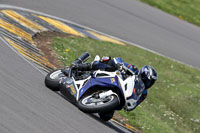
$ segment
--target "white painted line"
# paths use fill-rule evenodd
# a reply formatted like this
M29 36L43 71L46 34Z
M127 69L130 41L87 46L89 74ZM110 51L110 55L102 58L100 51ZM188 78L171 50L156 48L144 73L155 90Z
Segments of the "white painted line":
M87 30L90 30L103 35L107 36L111 38L116 39L120 41L124 42L128 44L130 44L137 47L145 50L158 55L169 59L182 64L186 65L190 67L195 68L200 70L200 68L192 66L192 65L187 64L183 62L172 58L164 55L155 51L149 49L139 45L140 44L138 44L124 40L114 36L110 35L104 33L93 29L86 26L81 25L76 23L69 20L64 19L60 18L47 14L36 11L29 9L24 8L10 5L2 4L0 4L0 8L5 9L16 9L25 11L33 13L42 15L52 18L68 23L70 23L77 26L81 27Z

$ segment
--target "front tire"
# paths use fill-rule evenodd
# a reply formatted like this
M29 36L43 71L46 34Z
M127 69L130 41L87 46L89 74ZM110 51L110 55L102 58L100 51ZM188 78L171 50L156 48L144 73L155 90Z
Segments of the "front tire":
M112 119L113 115L114 115L114 111L108 111L110 112L105 112L99 113L100 118L105 121L107 121L111 119Z
M64 78L63 72L62 74L62 69L57 69L55 70L54 70L47 74L47 76L45 78L45 85L50 89L54 91L59 91L59 81L63 76Z
M114 110L115 110L115 108L119 105L119 101L117 96L113 94L108 97L106 98L108 99L102 99L94 98L93 95L95 94L90 94L92 95L87 95L82 97L80 101L78 103L78 108L84 112L89 113L95 113L108 112ZM100 102L91 102L93 101L91 100L95 101L95 100ZM103 101L100 100L105 100Z

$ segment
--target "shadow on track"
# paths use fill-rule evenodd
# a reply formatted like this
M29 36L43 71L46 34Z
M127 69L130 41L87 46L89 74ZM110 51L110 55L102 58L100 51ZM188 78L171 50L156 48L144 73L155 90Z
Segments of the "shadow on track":
M122 127L120 128L112 123L113 122L107 121L107 122L100 119L97 115L98 114L94 114L84 113L87 115L96 120L100 123L110 128L119 133L127 133L127 132L131 133L129 130L125 129ZM76 106L75 104L69 101L69 99L60 93L58 92L54 92L56 93L62 97L70 103ZM123 129L125 130L122 130Z
M120 128L109 121L107 121L107 122L100 119L97 115L93 114L88 114L88 115L96 120L102 124L103 124L108 127L116 131L117 132L122 133L126 133L129 131L125 131L121 129ZM130 130L129 132L131 133ZM121 126L121 128L122 128L122 127Z

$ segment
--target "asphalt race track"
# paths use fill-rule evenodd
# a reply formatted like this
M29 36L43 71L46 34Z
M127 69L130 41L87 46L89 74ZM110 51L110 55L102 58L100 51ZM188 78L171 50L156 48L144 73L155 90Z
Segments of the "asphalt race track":
M43 82L44 80L44 74L36 69L29 63L21 57L17 55L17 53L13 52L11 48L6 45L1 45L0 52L0 59L1 63L0 68L0 118L0 133L100 133L125 132L129 132L111 123L104 123L99 120L99 118L85 114L76 108L75 106L68 102L62 97L46 88ZM0 41L0 45L5 42Z
M159 53L166 56L194 66L200 68L200 37L200 30L196 26L189 24L155 9L134 0L67 0L0 0L0 4L4 4L22 7L49 14L72 21L77 23L114 36L118 37L122 39L136 44ZM36 68L14 52L4 42L0 41L0 105L0 133L10 133L14 132L21 133L56 133L54 132L63 133L98 133L127 132L127 131L109 123L102 123L98 118L83 113L59 95L51 91L45 87L43 81L45 75L36 69Z
M194 66L200 68L200 29L193 25L182 21L161 11L139 2L135 0L55 0L57 1L51 0L0 0L0 4L7 4L26 8L42 12L49 14L72 21L77 23L94 29L117 37L130 42L135 43L141 46L157 52L161 54L175 59L180 61Z

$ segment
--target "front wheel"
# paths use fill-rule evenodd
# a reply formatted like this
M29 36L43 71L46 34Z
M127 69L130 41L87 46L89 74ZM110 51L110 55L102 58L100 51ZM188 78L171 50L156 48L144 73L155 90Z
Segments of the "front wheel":
M97 94L93 93L94 94L87 95L82 97L80 101L79 100L78 105L79 109L83 111L83 112L90 113L95 113L108 112L114 110L115 110L115 108L119 105L119 101L117 96L113 94L103 98L98 97Z
M45 85L50 89L54 91L59 91L59 80L63 77L65 77L63 73L62 74L62 69L56 69L58 70L54 70L47 74L47 76L45 78Z

